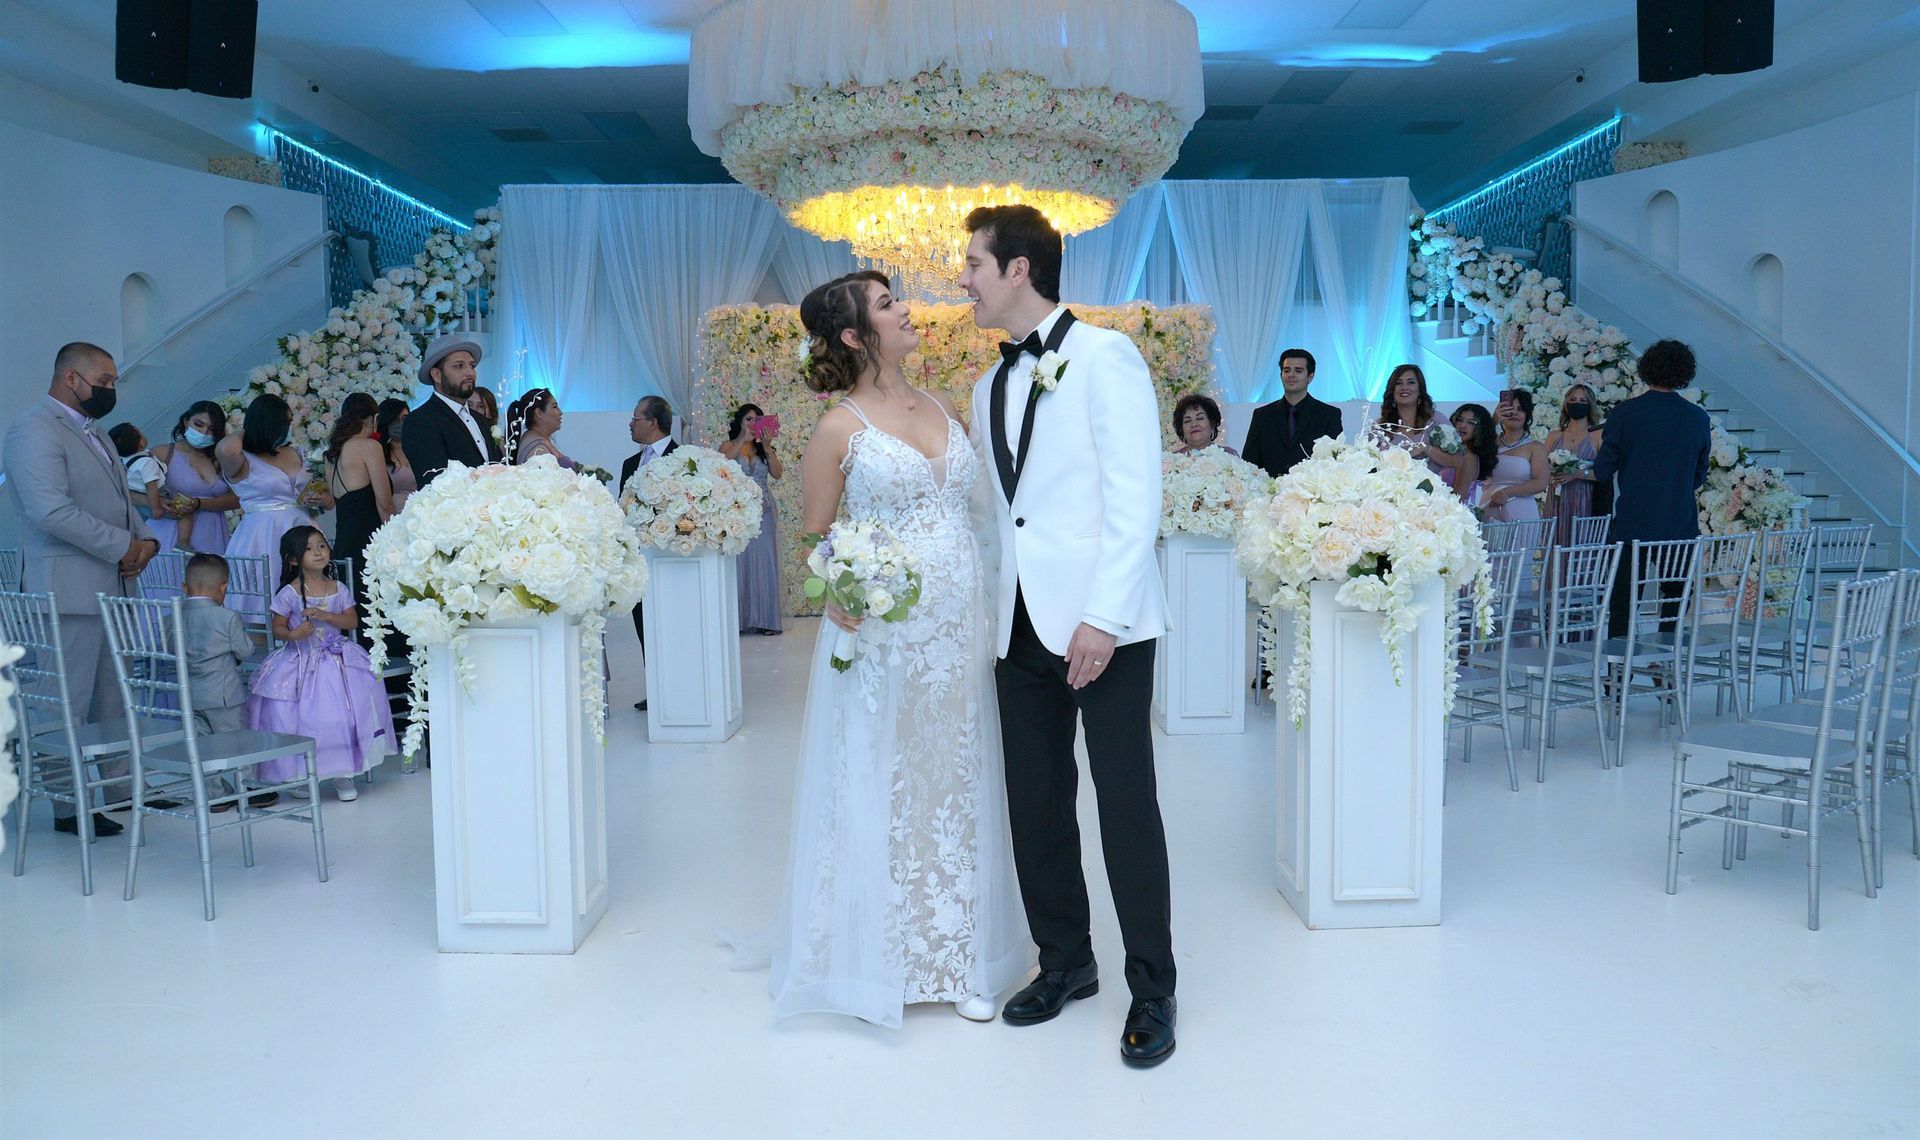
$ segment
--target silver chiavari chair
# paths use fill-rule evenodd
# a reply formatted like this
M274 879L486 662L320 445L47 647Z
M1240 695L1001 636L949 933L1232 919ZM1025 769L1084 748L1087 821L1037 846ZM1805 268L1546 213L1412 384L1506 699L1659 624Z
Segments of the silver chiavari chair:
M117 674L128 709L138 717L170 722L164 741L136 728L132 735L131 777L135 798L124 898L133 899L147 816L165 816L193 823L198 844L205 919L215 919L211 866L211 836L216 831L239 828L244 865L254 866L252 827L267 819L286 819L310 824L319 880L328 879L313 738L255 730L204 732L195 721L187 669L182 602L101 596L101 604ZM299 755L305 775L290 780L255 783L248 774L253 764ZM274 806L254 807L249 799L266 792L289 792L304 787L308 797L304 802L282 795ZM213 823L213 806L232 802L233 816ZM174 807L155 807L150 798L155 792L177 802Z
M1617 763L1624 763L1627 703L1631 697L1651 695L1662 703L1662 710L1678 703L1684 623L1688 618L1698 552L1698 539L1660 540L1635 540L1624 550L1623 559L1631 559L1623 572L1629 573L1628 620L1624 635L1607 638L1600 653L1613 679L1615 755ZM1644 684L1636 688L1636 677L1644 678Z
M1745 716L1745 706L1738 689L1743 679L1739 651L1742 610L1752 578L1756 536L1753 532L1700 537L1690 617L1685 636L1685 657L1679 705L1683 730L1691 725L1691 705L1694 689L1705 684L1715 688L1715 716L1724 716L1730 706L1737 716Z
M1595 651L1606 634L1608 598L1620 560L1619 547L1610 544L1561 548L1549 567L1548 624L1540 645L1510 646L1506 655L1507 697L1511 708L1523 715L1527 742L1538 721L1536 781L1544 781L1547 748L1553 745L1558 712L1570 708L1589 708L1593 711L1602 767L1611 767L1606 736L1605 700L1601 659ZM1472 660L1475 665L1494 666L1498 660L1481 657Z
M264 556L226 555L229 573L227 605L241 614L246 624L247 632L259 641L261 648L242 664L243 671L250 675L277 645L272 626L271 600L278 587L270 578L269 560Z
M1821 837L1828 818L1853 815L1867 897L1877 896L1866 794L1867 745L1876 681L1881 671L1896 582L1890 575L1858 583L1843 583L1836 593L1834 613L1834 652L1827 655L1822 699L1814 732L1760 723L1721 723L1684 732L1675 744L1670 808L1666 892L1676 894L1682 832L1703 822L1722 824L1722 866L1729 870L1744 849L1745 831L1755 828L1808 838L1807 926L1819 929ZM1782 821L1756 821L1750 817L1754 804L1777 804L1788 812L1805 808L1806 826L1796 826L1791 814ZM1691 775L1690 766L1702 762L1724 764L1725 774L1708 780ZM1702 797L1721 800L1718 807L1690 806Z
M1865 575L1865 563L1871 543L1871 524L1813 526L1807 583L1807 603L1801 631L1800 658L1800 689L1805 690L1810 684L1815 657L1824 651L1829 631L1833 593L1840 583L1861 580Z
M1522 566L1523 573L1516 604L1516 623L1521 633L1538 633L1545 621L1539 609L1547 575L1547 555L1552 542L1555 520L1551 518L1530 520L1496 521L1482 524L1482 537L1489 552L1520 551L1528 555Z
M23 565L19 549L12 547L0 548L0 590L17 591L23 587Z
M69 688L59 613L51 594L0 592L0 638L25 649L25 655L8 668L15 682L15 737L19 747L19 791L16 810L14 876L24 875L31 804L36 798L74 805L81 844L82 894L93 893L92 856L94 811L126 802L131 776L103 774L102 766L131 752L134 726L126 717L84 724L84 711L77 711ZM139 726L160 742L179 738L172 725L148 720ZM112 802L95 806L96 792Z
M1465 659L1455 663L1457 678L1454 704L1448 727L1462 729L1461 760L1470 764L1474 727L1495 727L1499 730L1511 790L1519 788L1510 729L1506 679L1512 643L1511 633L1518 590L1523 573L1524 552L1503 551L1490 554L1492 627L1486 631L1478 627L1473 587L1463 589L1457 599L1458 641Z
M1799 655L1803 646L1803 619L1807 612L1806 587L1814 535L1809 529L1762 532L1758 540L1752 617L1738 639L1748 670L1746 698L1749 713L1757 702L1757 684L1761 675L1779 677L1782 700L1800 691Z

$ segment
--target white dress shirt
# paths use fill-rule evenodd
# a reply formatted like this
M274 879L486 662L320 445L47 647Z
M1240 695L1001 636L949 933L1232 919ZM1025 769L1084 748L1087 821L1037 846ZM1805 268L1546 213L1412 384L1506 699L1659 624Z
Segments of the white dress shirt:
M1023 355L1009 371L1004 412L1003 435L1008 444L1009 451L1017 457L1022 426L1025 420L1027 403L1032 387L1034 370L1038 363L1037 358ZM1064 306L1057 306L1037 327L1036 332L1043 345L1065 310Z
M436 390L435 397L441 400L454 411L468 430L481 456L483 464L486 460L488 453L483 430L464 402L452 400Z

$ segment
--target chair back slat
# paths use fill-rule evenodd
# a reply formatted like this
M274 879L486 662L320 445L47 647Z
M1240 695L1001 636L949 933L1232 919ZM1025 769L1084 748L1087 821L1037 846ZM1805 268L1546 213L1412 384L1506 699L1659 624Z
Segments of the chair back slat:
M183 601L179 598L159 599L104 596L100 600L108 641L130 721L136 723L142 717L169 722L179 721L192 725L191 696L184 669Z
M1497 521L1482 524L1483 539L1490 552L1507 550L1536 551L1547 545L1550 541L1555 520L1549 519Z
M1636 540L1631 545L1629 622L1636 629L1644 623L1683 620L1688 616L1699 551L1698 539L1661 540ZM1668 596L1668 588L1673 588L1675 596Z
M21 589L23 584L23 564L19 548L11 547L0 548L0 590L17 591Z
M1501 551L1489 553L1492 626L1488 632L1482 632L1475 621L1475 598L1472 583L1463 587L1458 596L1457 618L1460 644L1473 654L1494 650L1505 639L1513 624L1519 586L1524 577L1526 553L1519 551Z
M175 549L158 554L148 564L139 577L141 595L148 598L165 598L179 596L184 592L184 580L186 565L193 555L189 552Z
M1899 576L1891 574L1855 582L1842 582L1836 589L1832 646L1826 660L1821 731L1828 730L1833 709L1851 709L1857 713L1856 742L1864 745L1866 723L1877 673L1882 665Z
M1570 545L1592 545L1607 542L1612 515L1576 516L1572 521Z
M1696 617L1716 617L1731 614L1737 620L1753 570L1757 539L1754 531L1727 535L1704 535L1699 538L1694 590L1694 610Z
M263 634L272 642L271 600L278 587L270 580L268 559L264 556L230 555L226 557L229 569L228 604L245 618L249 632Z
M1552 561L1550 572L1551 641L1561 645L1604 637L1608 619L1609 597L1619 566L1621 548L1614 544L1603 544L1563 546Z
M67 682L58 611L52 595L0 591L0 637L26 651L9 669L15 683L14 702L18 731L30 738L52 732L57 727L64 731L71 749L76 725Z

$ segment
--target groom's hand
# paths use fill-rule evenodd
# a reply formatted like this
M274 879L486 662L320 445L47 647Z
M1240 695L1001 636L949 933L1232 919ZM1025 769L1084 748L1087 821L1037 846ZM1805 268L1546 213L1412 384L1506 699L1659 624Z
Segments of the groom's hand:
M1112 659L1116 645L1115 635L1082 622L1073 633L1065 659L1068 667L1068 682L1071 688L1078 690L1098 679Z

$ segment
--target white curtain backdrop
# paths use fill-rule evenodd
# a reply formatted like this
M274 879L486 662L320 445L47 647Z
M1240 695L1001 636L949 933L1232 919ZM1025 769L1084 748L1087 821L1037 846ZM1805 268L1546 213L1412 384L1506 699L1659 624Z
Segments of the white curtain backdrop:
M1221 382L1231 402L1271 400L1279 395L1277 358L1295 306L1310 185L1293 181L1186 181L1164 183L1167 214L1185 285L1192 301L1212 306L1218 332L1215 343Z
M809 288L855 267L849 250L790 227L768 201L738 185L698 186L505 186L500 280L506 329L483 366L484 383L497 384L514 372L516 349L526 353L516 391L549 386L569 410L626 412L641 394L664 394L681 416L693 412L700 328L709 308L778 295L795 304ZM1319 359L1315 393L1330 401L1378 398L1388 368L1413 356L1405 294L1407 185L1404 179L1350 181L1168 181L1136 195L1106 227L1068 240L1061 290L1069 303L1116 304L1140 298L1155 304L1205 303L1213 308L1220 380L1229 404L1269 400L1279 396L1277 358L1282 347L1307 346Z
M1390 179L1314 183L1308 198L1307 226L1325 322L1326 347L1316 385L1323 399L1379 399L1391 368L1411 359L1412 344L1405 285L1408 251L1406 220L1411 202L1406 179ZM1328 381L1343 377L1348 381L1345 389Z
M1093 230L1065 239L1060 296L1065 302L1092 305L1116 305L1139 297L1142 277L1147 258L1164 211L1163 191L1157 183L1136 193L1108 223Z
M787 303L797 305L812 288L854 270L858 266L847 242L829 242L782 221L778 249L773 259L771 272L780 293Z
M692 410L700 326L710 307L748 300L768 273L782 222L772 204L742 186L702 186L503 187L502 281L507 295L509 345L529 349L522 391L537 385L553 388L564 407L588 411L626 410L643 394L662 394L683 417Z

